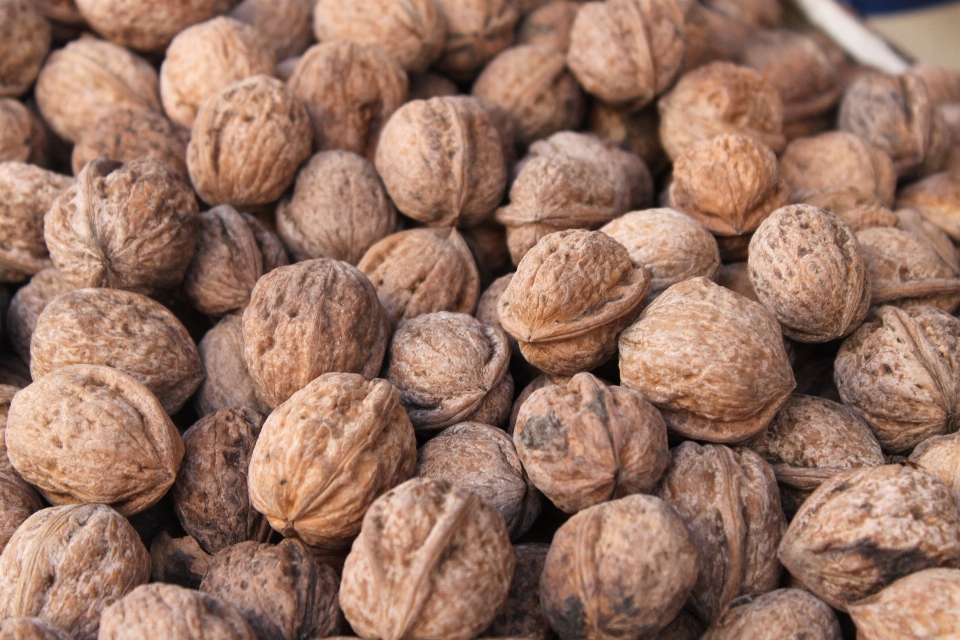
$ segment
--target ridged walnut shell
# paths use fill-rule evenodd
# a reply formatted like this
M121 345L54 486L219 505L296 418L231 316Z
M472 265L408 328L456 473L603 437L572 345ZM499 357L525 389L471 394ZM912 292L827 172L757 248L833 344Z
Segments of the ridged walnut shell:
M174 1L155 3L145 3L138 0L75 0L80 13L91 27L106 38L122 46L142 51L162 53L178 33L193 25L206 21L229 10L233 0L193 0L189 2Z
M227 16L255 27L267 41L269 46L274 52L277 61L282 61L302 54L309 46L315 42L312 15L315 3L310 0L242 0L233 7Z
M468 82L499 52L514 43L516 27L520 17L520 13L513 0L436 0L447 26L447 34L443 52L434 65L437 70L458 82Z
M960 240L960 173L950 171L935 174L902 189L898 195L897 208L909 207L916 210L924 217L946 232L955 242Z
M51 47L52 37L51 25L38 8L29 0L1 0L0 5L0 63L0 97L17 97L27 92L36 78Z
M748 595L735 599L723 614L707 631L701 640L765 640L772 638L815 640L841 640L841 629L835 613L823 602L805 590L797 589L780 589L768 593Z
M204 416L226 408L251 409L265 415L269 414L270 408L257 397L256 385L251 377L244 358L244 350L241 315L228 315L205 334L198 346L199 355L203 365L205 376L194 397L198 414Z
M73 290L55 267L50 267L34 275L27 284L21 287L13 297L7 311L5 322L6 334L15 352L28 364L30 359L30 346L38 317L49 303L58 296Z
M960 434L955 433L928 438L915 447L908 460L915 466L936 476L949 487L960 499Z
M0 98L0 162L12 161L35 164L39 166L46 166L49 150L49 139L44 125L36 114L19 101L8 98Z
M554 0L543 5L529 14L521 21L517 30L517 44L525 44L534 45L553 50L564 55L569 47L571 30L577 14L582 6L578 0Z
M123 162L129 162L145 157L153 158L167 164L186 181L187 177L186 154L190 131L179 128L162 115L151 111L138 111L122 109L112 112L82 131L80 137L72 151L71 164L74 174L78 175L87 164L101 157Z
M540 604L540 580L550 545L543 543L525 543L514 546L515 560L515 568L508 596L490 627L484 632L483 637L507 638L511 637L529 640L550 640L555 637L544 616Z
M28 617L13 617L0 620L0 640L72 640L69 636L61 629L40 618Z
M957 611L960 606L960 569L932 568L916 572L898 580L875 595L849 606L849 613L856 626L858 640L897 640L903 638L948 638L960 634L960 616Z

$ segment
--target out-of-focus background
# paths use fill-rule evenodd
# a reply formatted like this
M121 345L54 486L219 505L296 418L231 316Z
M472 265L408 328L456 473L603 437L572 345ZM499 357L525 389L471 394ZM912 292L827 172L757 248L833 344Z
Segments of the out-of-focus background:
M960 70L960 2L950 2L933 4L919 0L854 0L850 3L867 16L866 23L901 50L919 61L937 63Z

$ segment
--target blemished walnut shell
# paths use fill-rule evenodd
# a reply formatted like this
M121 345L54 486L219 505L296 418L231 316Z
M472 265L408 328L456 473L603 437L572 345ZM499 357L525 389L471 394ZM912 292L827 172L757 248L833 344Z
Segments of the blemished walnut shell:
M416 477L444 480L475 492L503 515L511 539L516 539L529 529L540 514L541 500L539 493L527 474L511 438L499 428L476 422L464 422L444 430L436 437L426 443L418 452Z
M445 45L447 31L443 13L438 3L432 0L319 0L314 11L314 32L320 42L339 40L380 47L395 59L404 70L410 73L422 73L441 56Z
M267 41L278 61L301 55L315 40L313 32L313 15L314 3L310 0L243 0L234 6L227 16L255 27Z
M469 248L455 228L440 228L428 229L418 228L392 234L372 245L357 266L371 281L393 327L402 322L429 313L443 311L470 314L475 310L479 296L479 272Z
M960 616L957 612L960 605L960 570L952 568L929 568L903 577L876 594L849 606L849 612L857 630L857 638L864 640L896 640L900 638L946 638L960 634Z
M660 138L667 155L674 161L694 142L726 133L736 133L754 138L778 153L784 149L785 139L782 133L783 119L783 104L776 90L756 70L726 62L714 62L684 74L671 91L661 98L658 103L660 118Z
M765 640L772 637L787 638L802 637L811 640L842 640L841 629L836 615L827 604L805 590L797 589L779 589L768 593L745 595L731 602L729 608L702 636L702 640Z
M110 507L100 504L89 504L47 508L35 513L17 530L0 557L0 568L5 579L0 585L0 617L38 617L59 627L75 640L97 640L102 610L150 578L150 556L130 523Z
M443 52L434 65L437 70L456 81L469 81L499 52L514 43L515 31L520 15L512 0L436 0L447 26L447 34Z
M374 287L363 273L346 263L328 259L315 259L276 269L260 279L253 291L250 302L243 315L244 356L249 372L257 387L259 399L271 407L276 407L320 375L329 372L358 373L371 380L379 373L390 337L390 325Z
M558 131L578 129L585 110L585 99L577 81L567 69L563 54L533 45L518 45L504 50L488 63L473 85L472 95L498 105L514 116L519 126L519 136L521 144L528 144Z
M74 174L78 175L87 164L98 158L106 158L122 162L129 162L147 157L164 162L177 172L183 179L187 180L186 151L189 140L189 131L176 126L160 114L152 111L136 111L121 109L111 113L83 131L73 149L71 161Z
M137 0L75 0L76 5L86 22L96 31L107 39L121 46L141 51L163 53L177 34L191 26L208 20L228 11L233 4L232 0L196 0L189 2L168 1L149 3L144 3Z
M680 611L697 579L697 551L682 519L673 508L659 498L643 495L633 495L589 508L573 516L555 534L540 581L540 596L543 612L550 624L561 636L606 639L652 636L668 625Z
M256 634L237 609L223 600L212 595L170 584L156 583L140 586L104 610L101 619L100 630L97 640L148 640L159 637L171 640L257 640Z
M12 299L6 315L5 327L7 336L15 352L28 364L30 359L30 346L37 319L49 302L62 294L73 290L56 268L50 267L34 275L27 284L20 288Z
M44 126L39 117L19 101L8 98L0 98L0 162L13 161L45 166L49 155L49 139Z
M482 637L513 638L524 638L528 640L550 640L555 637L543 615L540 604L540 579L550 546L544 543L525 543L514 546L515 560L515 568L508 596L490 627L483 633Z
M4 548L19 526L31 515L43 507L40 497L14 469L6 459L5 450L3 454L4 460L0 472L0 552ZM2 629L0 629L0 640L4 639ZM4 436L0 432L0 439Z
M90 37L82 37L51 53L37 79L35 94L38 107L46 123L62 138L70 142L78 142L83 131L113 111L120 109L161 111L158 74L145 60L115 44Z
M72 640L64 631L48 622L39 618L25 617L16 617L0 620L0 640Z
M607 2L588 3L581 8L572 27L567 62L572 72L584 89L605 102L615 104L629 103L638 110L670 87L682 68L685 51L685 21L680 2L676 0L612 0Z
M152 542L150 547L151 565L151 581L173 584L193 589L198 589L213 557L202 549L194 538L190 536L174 539L165 531L159 534Z
M698 577L687 605L700 619L709 622L717 620L735 597L771 591L779 584L781 567L774 553L787 526L780 502L780 496L773 470L759 455L746 448L732 449L723 445L700 445L689 441L670 451L671 462L658 487L657 495L676 509L686 524L700 558Z
M960 392L960 355L957 350L960 339L960 321L943 311L932 307L920 306L903 309L884 305L842 344L834 365L834 377L843 402L857 411L871 427L884 450L895 453L908 451L927 438L953 431L958 417L957 397Z
M333 569L316 561L308 547L297 539L288 539L275 546L253 542L244 542L223 550L216 555L200 585L200 592L211 594L236 607L248 622L259 640L297 640L303 638L325 638L339 631L342 617L337 600L339 578Z
M300 165L310 156L313 136L309 116L305 106L283 82L264 75L256 75L230 84L206 100L197 112L187 153L187 163L192 182L199 196L210 205L230 204L236 207L247 207L265 204L278 199L295 178Z
M937 477L960 498L960 434L953 433L949 434L931 437L918 444L909 457L909 462Z
M802 505L783 537L778 554L785 568L809 590L836 609L846 612L847 606L876 593L900 577L930 567L947 566L955 568L960 564L960 515L954 495L946 485L926 472L896 465L885 465L840 474L822 484Z
M669 206L692 217L713 233L724 236L739 235L755 231L771 212L787 204L790 189L778 173L776 156L770 148L753 138L744 135L728 134L694 142L675 160L668 199Z
M901 190L897 198L897 208L912 208L947 233L955 241L960 241L960 173L951 171L938 173L910 185Z
M517 44L526 45L534 45L553 50L564 55L569 50L570 36L574 21L581 7L581 3L571 0L556 0L546 4L532 12L523 19L518 28L517 37Z
M168 413L176 413L195 392L203 378L203 367L195 344L186 329L170 311L150 298L135 293L114 289L80 289L63 295L50 302L39 316L31 341L31 373L35 381L62 367L81 364L110 366L132 376L154 395Z
M339 596L341 607L353 630L362 636L393 640L408 638L412 640L440 637L451 640L467 640L475 637L490 624L507 597L515 565L515 558L502 515L473 492L439 480L416 478L405 483L375 501L364 518L362 529L345 562Z
M29 0L1 0L0 5L0 63L0 97L16 97L26 93L37 77L51 47L52 37L51 25L38 8Z
M855 188L847 188L842 190L820 192L804 198L803 203L826 210L842 219L855 232L874 227L893 227L899 225L898 215L882 204L876 196L863 194Z
M228 315L206 333L198 346L199 355L206 375L195 395L195 404L197 411L202 417L226 408L251 409L263 415L269 414L270 408L257 397L256 385L249 373L244 356L244 348L241 315Z

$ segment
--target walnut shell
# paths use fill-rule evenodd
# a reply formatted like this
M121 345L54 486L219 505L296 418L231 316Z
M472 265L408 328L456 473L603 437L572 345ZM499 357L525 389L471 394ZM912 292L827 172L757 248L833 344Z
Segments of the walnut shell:
M731 602L730 607L707 631L701 640L765 640L770 637L812 640L841 640L841 629L835 613L823 602L805 590L797 589L780 589L763 594L745 595Z
M242 0L227 14L232 18L255 27L267 41L278 61L301 55L314 41L312 11L315 3L311 0Z
M934 247L939 257L953 268L960 270L960 254L947 233L938 226L913 209L900 209L895 214L898 222L896 226L915 235Z
M43 507L40 497L35 492L12 467L6 457L6 452L4 447L2 468L0 468L0 552L4 548L17 529L31 515ZM3 630L0 626L0 640L4 638Z
M386 639L442 637L451 640L467 640L476 636L491 623L508 594L515 564L514 554L502 516L473 492L438 480L418 478L406 482L373 503L364 518L362 529L345 562L339 597L341 607L352 628L362 636Z
M0 619L0 640L72 640L69 636L61 629L40 618L22 617Z
M49 142L45 127L39 118L21 102L8 98L0 98L0 162L12 161L35 164L39 166L45 166L47 162Z
M475 261L480 278L481 286L490 284L499 275L510 271L512 267L510 255L506 237L506 229L494 220L489 220L478 226L460 230L461 235L469 248Z
M52 35L51 25L38 8L29 0L1 0L0 5L0 73L0 97L16 97L26 93L34 82L51 47Z
M40 618L61 628L75 640L97 640L101 611L137 586L148 581L150 576L150 557L132 526L112 509L99 503L48 508L35 513L17 530L0 557L0 571L5 578L0 585L0 618L28 616Z
M499 52L514 43L515 30L521 14L511 0L436 0L447 26L446 42L441 56L434 64L435 68L456 81L465 82L470 80Z
M910 455L908 460L917 467L937 477L960 497L960 466L958 462L960 451L960 434L952 433L950 434L930 437L919 443Z
M898 215L882 204L875 196L862 194L855 188L846 188L841 190L821 192L809 196L804 199L803 203L826 210L842 219L855 232L874 227L891 227L899 225Z
M429 71L421 74L409 74L409 88L407 98L408 101L419 100L426 100L436 97L454 96L459 94L459 87L449 79L437 73Z
M206 333L198 346L199 355L203 365L205 376L195 395L195 404L199 415L205 416L226 408L251 409L265 415L269 414L271 408L257 398L256 385L248 370L244 355L242 320L240 315L228 315Z
M174 584L193 589L198 589L213 557L205 552L191 536L173 539L164 530L151 542L150 551L152 568L151 573L151 581Z
M670 162L663 149L659 136L659 117L656 104L652 103L640 111L634 111L626 107L611 105L595 100L591 106L586 123L588 129L609 143L614 144L641 157L655 176L661 175L667 168Z
M736 59L753 30L745 26L736 16L724 11L716 9L696 1L680 1L680 7L684 11L685 39L685 50L681 74L714 61Z
M946 638L960 633L960 617L957 613L960 602L960 570L932 567L901 578L878 593L849 606L849 612L856 626L858 639L867 640L892 640L909 637Z
M34 275L27 284L20 288L13 297L6 315L6 334L15 352L28 364L30 359L30 346L38 317L49 303L58 296L73 289L66 281L55 267L50 267Z
M531 640L550 640L555 637L543 615L540 604L540 579L550 546L543 543L527 543L514 545L515 561L515 568L508 596L491 625L482 635L501 638L513 637Z
M76 6L74 0L34 0L33 2L49 20L62 23L65 25L84 25L84 20Z
M562 54L566 54L569 47L571 30L576 17L581 7L581 3L571 0L554 0L533 11L523 19L519 26L517 34L517 44L526 45L534 45L553 50Z
M660 631L676 617L691 591L697 578L697 551L681 518L673 508L658 498L642 495L634 495L593 506L573 516L555 534L540 581L540 596L543 612L550 624L563 637L606 638L648 637Z
M0 472L18 475L8 459L5 438L6 425L10 404L14 395L20 390L20 388L9 384L0 384Z
M143 51L161 53L165 50L177 34L191 26L227 12L233 4L232 0L195 0L188 2L169 1L158 3L145 3L134 0L75 0L77 7L84 18L91 27L110 41L125 47Z
M189 178L186 163L186 151L189 140L189 131L178 128L160 114L150 111L135 111L122 109L110 113L93 125L83 130L73 150L71 161L74 174L78 176L86 164L98 158L107 158L121 162L129 162L145 157L153 158L167 164L185 180Z
M944 231L955 241L960 241L960 172L942 172L928 177L912 184L900 191L896 204L898 208L912 208Z

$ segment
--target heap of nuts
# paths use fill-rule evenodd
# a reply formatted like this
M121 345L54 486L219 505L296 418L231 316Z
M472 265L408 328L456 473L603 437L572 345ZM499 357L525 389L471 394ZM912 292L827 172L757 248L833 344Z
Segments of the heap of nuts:
M553 639L722 640L960 638L960 319L960 73L926 64L893 76L860 65L813 27L785 29L777 0L0 0L0 639L88 640Z

